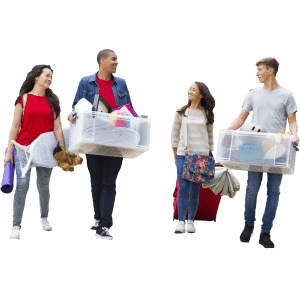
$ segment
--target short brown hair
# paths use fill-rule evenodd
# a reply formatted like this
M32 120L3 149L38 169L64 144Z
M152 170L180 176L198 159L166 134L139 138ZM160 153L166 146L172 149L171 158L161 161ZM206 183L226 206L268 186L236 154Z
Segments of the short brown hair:
M265 65L267 69L272 68L274 69L274 74L275 76L278 71L279 66L279 62L274 58L267 57L269 58L264 58L260 60L256 63L256 67L257 66L261 64L264 64Z
M102 58L106 59L111 51L112 52L114 53L114 51L110 49L103 49L105 50L101 50L98 54L97 57L97 61L100 66L100 61Z

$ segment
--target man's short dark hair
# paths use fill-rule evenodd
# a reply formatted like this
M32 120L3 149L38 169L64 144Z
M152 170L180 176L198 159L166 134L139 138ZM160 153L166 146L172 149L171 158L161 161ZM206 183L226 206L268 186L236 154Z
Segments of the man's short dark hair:
M100 61L102 58L106 59L111 51L112 52L114 53L114 51L109 49L103 49L105 50L101 50L98 54L97 57L97 61L100 66Z
M264 58L260 60L256 63L256 67L257 66L261 64L264 64L265 65L267 69L272 68L274 69L274 73L275 77L278 70L279 66L279 62L274 58L270 58L271 57L267 58Z

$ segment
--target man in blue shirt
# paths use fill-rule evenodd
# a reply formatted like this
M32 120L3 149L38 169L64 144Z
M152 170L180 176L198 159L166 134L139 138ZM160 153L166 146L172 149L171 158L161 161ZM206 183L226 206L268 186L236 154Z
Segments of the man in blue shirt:
M299 139L297 135L297 125L296 118L297 106L292 92L280 86L276 80L276 74L278 70L279 64L277 60L273 58L266 58L256 62L257 70L257 75L260 81L264 86L250 91L246 98L242 107L243 108L239 116L228 129L235 130L239 128L243 125L251 111L253 111L252 123L258 124L265 128L267 133L277 133L285 130L286 126L286 121L288 118L290 131L295 136L295 145L298 145ZM274 248L274 244L270 238L270 233L276 213L280 191L279 191L282 178L282 174L268 173L267 194L268 195L259 242L266 248ZM249 242L254 228L256 204L257 197L263 176L263 172L248 171L248 178L245 203L245 227L239 239L243 242Z
M96 235L103 239L113 239L108 230L113 225L112 215L116 192L116 180L121 167L123 158L94 155L86 154L88 169L90 174L92 194L94 209L94 213L95 225L91 228L96 231ZM127 86L124 79L113 76L116 71L118 63L117 56L114 51L106 49L99 52L97 56L97 61L99 65L99 71L93 75L82 78L79 84L77 92L72 106L74 110L75 105L83 98L87 99L93 106L93 108L96 112L100 103L98 99L100 95L105 102L106 106L111 109L122 106L127 104L131 105L131 101ZM76 119L74 116L75 111L73 110L68 117L68 121L72 122Z

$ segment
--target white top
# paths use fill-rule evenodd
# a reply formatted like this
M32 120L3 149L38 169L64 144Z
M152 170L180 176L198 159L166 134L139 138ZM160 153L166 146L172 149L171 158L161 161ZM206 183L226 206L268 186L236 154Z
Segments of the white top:
M242 108L249 113L253 111L252 123L259 124L265 128L267 133L276 133L286 130L287 115L292 113L297 112L296 102L292 93L292 92L280 86L276 89L271 91L267 90L266 91L263 86L258 88L251 90L246 97L243 104Z
M187 143L188 153L195 153L199 154L208 155L209 151L213 151L214 142L213 137L213 124L206 125L207 121L205 110L192 110L188 108L187 133ZM184 140L181 122L182 115L181 117L176 111L173 123L171 135L171 142L172 148L177 147L177 155L185 155L184 150Z

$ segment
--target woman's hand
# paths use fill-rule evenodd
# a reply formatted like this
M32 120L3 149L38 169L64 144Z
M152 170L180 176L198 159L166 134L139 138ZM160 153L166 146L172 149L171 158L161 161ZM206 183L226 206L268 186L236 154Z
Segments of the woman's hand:
M12 140L16 140L18 133L20 129L21 120L23 111L22 106L20 103L17 103L15 108L13 122L10 131L8 142L7 150L6 155L4 159L4 166L10 161L13 166L13 158L12 154L13 148Z
M13 158L12 153L7 153L4 159L4 168L6 164L10 161L13 166Z
M69 114L68 119L71 123L72 122L76 120L76 117L74 117L75 111L73 111Z

